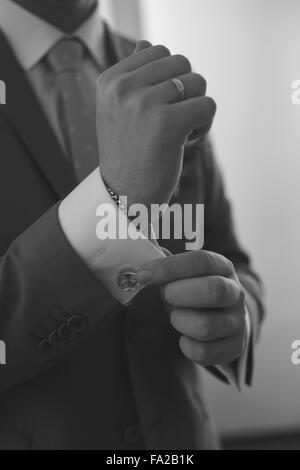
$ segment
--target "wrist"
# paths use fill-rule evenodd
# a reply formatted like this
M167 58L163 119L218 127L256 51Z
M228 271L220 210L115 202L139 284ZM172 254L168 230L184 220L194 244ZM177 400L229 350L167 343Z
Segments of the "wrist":
M129 215L129 212L130 204L128 204L128 196L120 195L113 189L109 186L105 180L103 178L103 181L110 196L113 201L119 209L122 212L126 215L130 222L132 222L138 217L138 213L137 215Z

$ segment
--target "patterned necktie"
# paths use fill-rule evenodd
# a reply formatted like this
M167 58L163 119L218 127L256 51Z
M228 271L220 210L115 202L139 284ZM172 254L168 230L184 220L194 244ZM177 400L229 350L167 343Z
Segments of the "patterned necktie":
M76 175L79 182L86 178L99 164L96 130L95 95L89 84L84 81L81 70L84 48L83 44L77 39L64 39L58 42L48 55L48 61L56 76L56 85L58 89L57 103L61 126L65 137L66 145Z

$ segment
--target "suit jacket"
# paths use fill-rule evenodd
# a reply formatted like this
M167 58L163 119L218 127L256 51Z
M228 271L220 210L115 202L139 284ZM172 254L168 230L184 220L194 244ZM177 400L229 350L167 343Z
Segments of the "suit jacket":
M7 344L7 366L0 366L0 449L163 449L213 449L219 446L203 398L200 368L184 358L179 349L177 333L171 328L157 289L149 288L142 291L127 309L119 305L87 268L69 245L60 227L57 214L58 204L76 185L75 175L60 146L24 73L4 37L0 35L0 78L7 83L7 104L0 108L0 337ZM223 254L232 260L243 279L245 287L258 304L260 297L260 283L250 268L249 258L240 247L235 235L228 202L225 196L221 177L208 142L203 141L187 146L181 181L174 200L181 203L206 203L205 224L206 248ZM105 38L108 64L112 65L132 52L134 44L112 33L107 28ZM161 243L174 253L184 251L184 241L173 240ZM252 369L250 357L248 366L249 380Z

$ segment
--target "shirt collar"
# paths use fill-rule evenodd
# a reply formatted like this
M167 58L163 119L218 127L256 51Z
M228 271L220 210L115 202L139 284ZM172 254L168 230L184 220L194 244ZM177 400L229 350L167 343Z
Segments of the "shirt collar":
M0 0L0 28L9 41L14 52L22 67L27 71L34 67L53 48L57 42L66 37L70 37L63 32L20 6L9 0ZM104 24L100 17L100 5L96 10L71 36L79 38L88 49L94 59L100 66L103 65L104 52L101 46L104 33Z

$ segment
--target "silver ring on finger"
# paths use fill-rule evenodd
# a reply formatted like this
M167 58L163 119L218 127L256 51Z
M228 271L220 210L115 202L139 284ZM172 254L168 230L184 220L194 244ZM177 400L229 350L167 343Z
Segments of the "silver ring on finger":
M178 96L179 101L184 101L185 99L185 87L182 81L177 78L175 78L170 80L174 85L176 88Z

